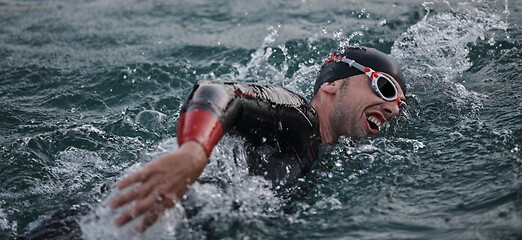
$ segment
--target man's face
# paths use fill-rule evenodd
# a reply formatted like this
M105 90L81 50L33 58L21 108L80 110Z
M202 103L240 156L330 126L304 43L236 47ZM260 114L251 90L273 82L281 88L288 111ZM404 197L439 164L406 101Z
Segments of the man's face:
M345 86L341 87L332 111L330 114L333 132L340 136L345 135L355 137L365 137L379 132L384 123L394 116L399 114L400 110L397 102L393 101L389 102L382 99L374 93L370 86L368 76L361 74L342 80L336 81L345 81ZM404 101L404 94L397 83L390 75L384 74L393 80L399 92L398 95Z

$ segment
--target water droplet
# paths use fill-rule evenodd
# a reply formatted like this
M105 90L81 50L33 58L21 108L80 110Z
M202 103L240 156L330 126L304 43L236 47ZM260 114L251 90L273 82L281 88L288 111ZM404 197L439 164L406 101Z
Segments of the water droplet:
M496 42L494 38L491 38L488 40L488 44L491 46L493 46L495 43Z
M334 33L333 37L334 35L334 38L338 38L339 39L342 35L343 31L340 29L339 29Z
M327 30L324 26L321 31L322 34L327 34Z
M368 166L372 164L374 160L374 157L371 155L367 153L363 153L356 155L354 158L354 160L360 161L364 166Z

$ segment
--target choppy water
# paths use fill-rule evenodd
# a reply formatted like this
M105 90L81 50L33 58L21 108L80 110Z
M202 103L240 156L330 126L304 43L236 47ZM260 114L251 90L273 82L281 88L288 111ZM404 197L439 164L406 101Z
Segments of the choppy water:
M522 239L522 108L520 71L522 64L522 6L519 1L379 1L239 1L162 1L85 0L81 1L24 1L0 0L0 126L1 136L0 187L0 239L13 238L36 227L59 209L92 208L79 221L85 239L128 239L128 229L117 229L110 224L115 215L105 204L115 192L110 188L116 180L133 171L163 152L175 149L175 126L180 105L194 82L204 79L220 79L278 84L310 97L316 71L328 52L344 44L359 44L377 48L397 58L403 67L409 89L409 117L388 126L384 134L362 141L346 139L332 149L332 156L324 161L325 168L286 193L273 191L262 178L249 176L243 166L242 145L228 136L219 144L202 178L216 179L228 185L224 190L214 183L198 183L190 191L185 208L172 209L146 234L134 238L234 239ZM194 217L185 217L191 207L200 209Z

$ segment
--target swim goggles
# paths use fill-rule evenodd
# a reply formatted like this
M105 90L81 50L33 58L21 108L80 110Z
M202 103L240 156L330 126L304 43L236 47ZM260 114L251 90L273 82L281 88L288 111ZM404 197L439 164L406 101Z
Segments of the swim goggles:
M353 60L349 59L345 57L337 56L331 53L328 58L323 65L333 61L338 62L343 62L347 64L351 67L353 67L367 75L370 81L370 85L374 93L378 96L384 100L389 102L396 101L401 108L406 104L399 98L397 88L394 83L391 79L380 72L377 72L370 68L362 65Z

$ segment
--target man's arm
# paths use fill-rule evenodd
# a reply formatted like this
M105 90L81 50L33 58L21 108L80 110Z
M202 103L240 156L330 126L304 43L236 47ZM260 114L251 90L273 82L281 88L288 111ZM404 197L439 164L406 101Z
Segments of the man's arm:
M216 101L221 100L220 105L227 105L230 100L229 95L222 87L203 84L195 85L190 95L182 108L181 115L177 127L177 135L179 147L177 151L163 155L146 165L143 169L120 181L116 185L118 189L123 189L137 183L131 190L111 200L110 207L114 209L135 201L131 208L120 215L115 221L116 226L121 226L131 221L135 218L144 215L143 222L137 230L143 232L154 223L166 208L170 208L185 195L189 188L201 174L208 162L212 149L216 145L223 135L222 123L217 119L223 109L215 109Z
M115 198L109 205L113 208L118 208L135 200L135 205L116 219L116 224L120 226L143 214L145 217L139 230L143 232L156 221L159 216L165 209L173 206L173 201L179 201L204 170L212 150L226 132L233 127L238 127L244 131L250 131L252 126L266 128L281 118L289 118L285 115L292 111L305 111L297 109L305 100L294 94L279 87L203 81L195 85L190 95L182 108L177 127L177 137L180 148L176 152L167 154L149 163L140 171L120 181L117 186L120 190L139 182L133 189ZM287 111L274 111L278 106L284 106Z

